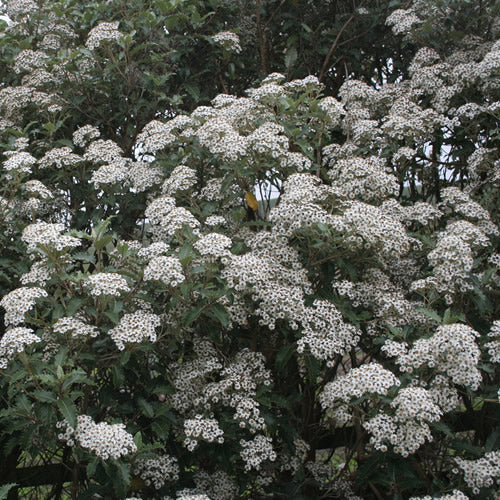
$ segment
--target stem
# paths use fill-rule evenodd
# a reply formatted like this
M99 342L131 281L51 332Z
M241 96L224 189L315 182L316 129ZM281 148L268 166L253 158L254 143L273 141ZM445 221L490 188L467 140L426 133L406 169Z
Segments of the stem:
M340 38L343 32L355 17L355 13L353 13L340 29L327 55L324 61L319 77L319 81L322 81L328 69L328 64L338 44Z
M261 7L260 1L256 2L257 7L256 12L257 28L258 34L259 50L261 62L261 71L265 76L268 72L267 65L267 61L265 49L265 42L261 20L260 6Z

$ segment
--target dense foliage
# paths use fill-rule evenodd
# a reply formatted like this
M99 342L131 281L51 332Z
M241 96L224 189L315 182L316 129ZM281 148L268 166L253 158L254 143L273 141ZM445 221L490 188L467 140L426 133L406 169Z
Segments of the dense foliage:
M500 482L499 374L500 350L498 220L500 85L499 5L493 0L417 0L413 1L197 0L14 0L5 2L6 22L0 21L0 298L2 329L0 347L0 498L143 498L221 499L246 498L448 498L494 498Z

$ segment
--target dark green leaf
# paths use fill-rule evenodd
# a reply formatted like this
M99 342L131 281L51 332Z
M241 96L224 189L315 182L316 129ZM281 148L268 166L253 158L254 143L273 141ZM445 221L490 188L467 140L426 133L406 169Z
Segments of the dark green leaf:
M63 399L57 401L57 405L63 417L67 420L71 427L76 428L77 422L77 410L71 398L67 397Z

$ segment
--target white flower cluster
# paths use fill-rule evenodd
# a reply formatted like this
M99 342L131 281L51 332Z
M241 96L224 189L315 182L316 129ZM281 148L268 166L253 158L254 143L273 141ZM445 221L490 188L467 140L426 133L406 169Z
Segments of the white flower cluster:
M500 363L500 320L495 320L488 334L488 336L496 339L483 345L488 351L489 357L490 355L491 362L496 363Z
M24 352L26 346L41 341L41 338L34 334L32 329L23 327L15 327L17 328L12 328L6 331L0 339L0 369L6 369L9 360L13 359L16 353Z
M455 461L463 473L465 482L472 490L474 494L478 495L481 488L490 487L494 485L497 487L500 485L500 451L492 451L486 453L482 458L475 460L467 460L460 458L456 458Z
M222 226L226 225L226 220L223 216L217 215L212 215L207 217L205 221L205 225L212 228L213 227Z
M224 31L218 33L212 37L213 41L222 47L229 52L240 53L241 51L240 39L239 39L238 35L233 32L229 31Z
M176 392L168 399L176 410L187 415L193 409L195 400L200 396L208 382L207 378L213 374L220 371L223 367L222 363L218 360L217 352L209 341L195 337L194 349L198 357L194 359L181 364L173 363L169 367ZM209 407L203 410L210 411Z
M423 202L417 202L410 206L404 206L398 205L403 209L402 214L402 220L407 225L417 222L423 226L427 226L437 221L443 215L441 211L429 203Z
M8 119L11 118L15 120L19 119L19 115L23 109L32 104L37 106L42 109L49 111L57 111L57 109L50 107L57 104L55 96L44 92L38 91L31 87L23 86L18 86L16 87L5 87L0 90L0 108L4 114L4 118Z
M83 161L82 157L72 152L70 148L66 146L59 148L55 148L45 153L45 154L39 161L39 166L41 169L50 167L55 166L56 168L71 167Z
M432 337L425 339L418 339L408 351L399 355L396 360L401 370L410 372L424 364L446 374L455 384L469 387L473 390L477 390L482 379L481 373L478 368L481 353L475 339L479 337L478 333L469 326L461 324L442 325Z
M332 181L332 186L336 192L342 197L350 199L361 199L367 201L379 201L391 196L395 196L398 193L399 185L395 176L385 171L381 163L377 158L373 157L366 159L358 157L354 157L346 159L341 159L327 172Z
M153 120L146 125L138 136L137 140L137 144L140 144L144 151L148 153L154 153L162 149L175 142L177 138L176 133L189 129L192 124L191 118L185 115L178 115L168 122L167 123L163 123L157 120Z
M325 300L315 300L312 307L305 310L302 322L303 326L303 336L297 342L297 352L303 353L306 343L309 347L312 355L318 359L327 360L327 366L333 365L333 361L337 354L345 354L349 349L357 344L361 335L360 331L352 325L345 323L340 312L333 303Z
M174 256L168 256L160 255L151 259L144 270L144 280L147 281L153 280L162 282L171 287L176 287L185 280L182 265L178 258Z
M184 432L186 436L184 444L189 451L193 451L198 445L198 441L202 440L211 443L216 441L220 444L224 442L223 431L219 426L218 421L213 418L204 418L203 415L197 415L192 419L186 419L184 422Z
M119 350L125 350L125 343L139 343L147 339L151 342L157 341L156 328L160 326L161 321L159 316L145 311L139 310L134 313L126 314L121 318L118 325L107 332L115 343Z
M199 358L193 361L171 367L174 374L174 385L177 391L171 398L173 404L179 411L187 412L191 409L198 411L213 411L217 405L229 406L234 409L233 417L239 424L240 428L247 428L252 433L265 429L264 419L260 415L259 403L254 399L258 387L262 385L267 386L271 384L271 376L264 364L264 358L261 354L248 351L242 351L238 353L234 361L224 368L218 360L212 347L205 342ZM213 381L213 376L217 373L218 382Z
M372 362L350 370L346 375L342 375L333 381L326 384L319 397L320 402L323 408L334 408L339 400L348 403L354 398L358 398L368 394L375 394L386 395L391 387L399 386L400 382L394 374L377 363Z
M345 280L332 282L332 287L339 295L348 297L354 307L359 307L373 311L374 320L369 323L370 333L374 333L377 326L383 329L389 324L396 326L403 326L407 324L424 325L429 324L429 318L416 309L421 303L409 301L406 296L403 283L397 284L388 275L376 268L371 268L366 270L361 279L355 283ZM409 266L405 264L403 272L409 273ZM392 261L393 271L397 261Z
M283 194L278 205L272 209L269 215L269 220L274 223L273 230L274 232L288 236L292 236L295 231L304 227L310 227L315 224L326 224L341 232L344 228L342 217L335 215L331 215L329 211L322 207L319 203L326 198L329 192L328 187L322 184L317 176L304 173L290 175L283 184Z
M392 26L392 30L396 35L401 34L407 34L414 26L422 23L422 20L418 18L418 17L412 9L397 9L392 12L388 17L386 21L386 25Z
M300 262L297 252L287 244L287 240L274 232L269 232L252 233L245 236L246 242L252 251L242 255L231 255L230 259L222 273L228 284L235 292L235 300L232 305L227 307L230 312L232 320L242 325L246 324L248 314L260 316L259 324L266 325L271 329L275 328L277 320L287 320L292 328L297 329L305 311L304 294L311 293L311 286L308 280L306 271ZM248 293L254 301L259 301L258 307L251 310L246 310L243 304L243 299Z
M448 413L460 407L461 401L459 394L452 381L449 377L438 373L430 382L428 390L434 402L442 409L443 413Z
M175 200L168 196L162 196L152 201L146 209L145 214L147 218L151 221L152 229L153 234L156 240L163 241L168 241L174 236L176 232L186 226L196 229L200 226L200 222L196 218L190 211L182 207L176 207Z
M154 242L148 246L140 249L137 254L138 257L147 261L159 256L166 254L170 251L170 246L163 242Z
M333 128L337 127L340 123L341 118L345 113L343 105L333 97L329 96L320 100L318 104L319 108L326 114L327 120L326 120L330 127Z
M146 486L153 485L155 489L159 489L163 487L167 481L178 481L180 469L176 458L168 455L163 455L156 458L140 459L134 463L133 472L145 482Z
M285 130L283 126L272 122L266 122L254 130L247 138L247 147L254 153L265 155L274 159L278 159L286 154L289 144L288 139L284 133Z
M203 493L198 493L198 489L192 490L194 489L183 489L183 490L176 492L176 500L214 500L210 498L210 497ZM170 497L168 497L164 500L170 500Z
M252 286L253 293L252 298L260 301L259 306L254 312L260 317L259 324L268 326L271 330L275 328L276 321L283 319L289 319L296 329L298 326L297 321L301 318L300 314L304 308L303 290L296 286L295 287L280 283L273 279L277 271L271 264L269 260L250 253L242 255L232 255L222 274L230 287L243 295L246 290ZM247 314L245 310L239 310L237 300L233 307L228 307L233 319L241 324L245 324Z
M410 497L410 499L408 500L469 500L469 497L459 490L455 489L451 494L448 494L437 497L435 496L431 496L427 495L422 497Z
M41 182L37 180L28 180L24 185L27 192L38 195L43 200L54 198L52 192Z
M6 325L17 325L24 322L26 313L33 308L37 299L48 296L47 292L40 288L21 287L14 290L5 295L0 302L0 304L6 311L4 319Z
M309 75L302 79L296 79L291 81L284 84L284 88L292 92L306 92L314 95L318 95L324 89L324 85L320 83L317 77L313 75Z
M260 407L259 403L250 397L240 395L237 393L231 397L230 406L234 408L235 412L233 416L234 420L239 421L239 428L248 428L251 433L254 434L258 431L266 430L266 426L264 418L260 416Z
M410 247L409 240L404 227L400 222L390 217L379 208L371 205L355 201L344 214L342 219L347 229L347 233L346 243L354 249L370 249L380 254L380 258L392 259L392 258L404 255L409 251Z
M163 196L158 198L157 198L150 203L146 209L145 215L150 221L152 225L160 225L163 221L176 206L176 202L172 197L168 196Z
M86 284L90 289L91 296L99 296L103 295L119 297L123 293L129 292L131 290L124 277L116 273L96 273L88 277Z
M201 470L194 473L194 480L198 490L206 492L212 499L223 500L232 500L238 497L239 489L237 484L234 479L223 470L219 470L209 473Z
M280 159L280 165L282 169L290 169L291 172L299 172L308 171L312 165L312 161L308 157L301 153L295 152L282 152Z
M68 446L73 446L78 445L93 452L97 457L103 460L108 460L109 458L118 459L121 457L137 451L137 447L134 442L132 435L127 432L124 424L110 424L103 422L96 424L90 415L80 415L77 419L77 424L76 429L72 428L66 420L61 421L56 424L58 428L64 431L58 435L58 439L66 442Z
M49 57L45 52L38 50L25 49L18 53L15 58L14 69L15 73L30 72L38 68L42 68L46 66L48 61Z
M119 22L117 20L113 22L102 22L90 30L85 44L88 49L93 50L98 47L103 43L101 42L109 41L118 40L122 37L122 33L118 29Z
M121 184L129 178L128 160L121 158L117 158L113 161L105 164L99 167L92 175L90 181L97 188L106 185L110 185Z
M222 234L218 233L210 233L203 236L192 245L199 251L202 256L210 256L221 257L226 256L230 254L229 248L232 246L232 242L230 238Z
M73 134L73 140L74 144L83 148L92 140L96 139L100 137L99 129L91 125L86 125L77 129Z
M467 193L455 187L449 187L442 190L442 206L451 208L455 213L460 215L477 226L481 230L486 234L492 234L499 235L499 228L492 222L488 211L477 202L473 201Z
M47 282L54 274L55 270L49 268L45 260L41 260L33 263L31 267L29 272L23 274L20 280L22 285L37 285L40 287L44 287Z
M18 21L29 13L37 11L39 7L35 1L31 0L11 0L6 4L7 10L7 15L12 19Z
M467 221L456 221L449 224L445 230L439 234L436 247L428 255L429 262L433 268L433 275L427 278L416 281L411 285L411 290L423 293L428 289L434 289L441 293L445 294L445 299L448 304L453 303L453 295L459 292L464 292L473 288L470 278L476 252L482 247L488 246L490 240L479 227Z
M396 409L395 414L397 421L402 422L415 419L419 422L427 421L431 422L439 420L442 413L441 409L433 402L428 391L422 388L416 387L408 387L400 390L395 399L391 402L391 406Z
M27 225L23 231L21 237L22 241L28 244L28 248L27 249L28 253L34 253L37 249L38 246L46 247L58 251L76 247L80 245L80 240L75 237L61 234L65 229L65 225L58 223L57 224L42 222Z
M3 162L3 169L9 173L7 178L12 178L12 174L9 172L14 172L18 174L30 174L32 166L34 166L37 162L36 158L35 158L30 154L26 152L16 152Z
M299 438L295 438L293 441L294 450L293 454L285 453L281 452L279 456L280 463L280 470L283 471L283 470L292 471L294 475L304 463L305 465L310 449L310 445L306 443L303 439Z
M268 460L271 461L276 461L277 455L272 446L272 438L258 434L250 441L240 440L240 445L242 449L239 454L245 463L245 470L249 471L250 469L260 470L262 463Z
M122 149L112 140L107 140L99 139L92 142L88 145L84 154L85 160L96 163L111 163L122 157L123 153Z
M245 137L239 134L236 128L224 117L217 116L206 121L197 131L197 135L201 146L205 147L213 154L220 157L222 161L232 162L237 161L245 156L247 152L247 141Z
M70 333L74 337L96 337L99 335L99 331L97 327L87 324L79 318L75 317L64 317L57 320L52 327L55 333L57 333L65 335Z
M153 166L150 162L137 161L131 163L128 170L128 181L131 186L131 189L135 192L143 192L156 185L161 183L164 176L161 168Z
M416 144L422 144L431 136L435 129L444 126L453 127L453 123L435 110L431 108L424 109L407 97L400 97L392 106L389 114L385 117L381 128L383 133L390 139L394 141L400 141L411 138Z
M196 184L197 180L196 171L193 169L184 165L177 165L171 173L168 179L162 184L162 192L169 196L173 196L180 192L186 191L192 188Z
M406 457L413 453L426 441L432 441L432 435L427 422L438 422L443 412L433 401L432 396L427 390L419 387L409 387L400 390L397 396L391 403L391 407L395 409L395 415L391 416L382 412L363 424L364 428L371 434L370 443L377 449L384 452L388 449L387 444L392 444L394 452Z

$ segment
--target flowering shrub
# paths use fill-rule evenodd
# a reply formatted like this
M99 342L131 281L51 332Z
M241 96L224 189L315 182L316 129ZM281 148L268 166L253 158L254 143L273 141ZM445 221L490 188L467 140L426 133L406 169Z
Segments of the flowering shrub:
M463 33L472 2L413 2L411 8L367 6L348 14L337 35L372 12L399 59L386 54L369 69L355 66L341 82L328 52L322 66L302 72L292 37L281 72L269 72L266 41L279 19L281 35L288 27L283 2L256 8L254 19L221 1L202 17L201 4L179 7L177 2L145 2L125 16L118 1L91 3L87 15L78 2L13 1L5 8L10 23L1 26L0 140L1 308L4 327L0 337L0 496L9 490L27 498L61 498L65 489L72 498L344 498L492 498L500 483L498 270L499 107L498 102L499 30L491 5L480 6L477 30ZM260 46L261 75L238 79L233 60L245 57L252 28ZM188 81L197 67L210 64L196 56L195 44L215 60L216 83L202 90L202 81ZM175 96L181 74L189 99Z

